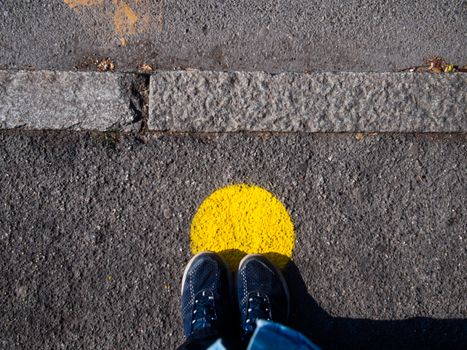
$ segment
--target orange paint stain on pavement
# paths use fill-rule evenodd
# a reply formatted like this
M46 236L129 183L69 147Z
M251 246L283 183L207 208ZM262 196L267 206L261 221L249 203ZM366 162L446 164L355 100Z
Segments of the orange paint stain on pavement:
M137 33L136 26L139 20L138 16L131 8L128 4L123 1L115 0L113 2L116 8L113 21L116 32L119 34L122 45L125 46L127 42L126 37Z
M111 21L111 25L121 44L124 46L126 45L130 36L146 31L151 28L161 32L163 23L162 12L162 5L158 8L160 13L154 16L154 3L140 0L125 1L123 0L64 0L64 3L79 14L84 23L96 23L92 21L88 21L88 18L101 18L106 21ZM93 11L92 13L80 11L82 7ZM96 31L95 27L90 28L90 30Z
M104 0L64 0L64 3L68 5L71 9L73 9L79 6L90 6L99 5L103 4Z

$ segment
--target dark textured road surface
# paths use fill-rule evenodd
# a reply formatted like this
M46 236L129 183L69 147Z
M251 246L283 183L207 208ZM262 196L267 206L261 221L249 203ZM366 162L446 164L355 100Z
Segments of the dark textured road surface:
M294 296L293 325L325 347L336 348L398 349L407 348L463 348L467 341L466 260L467 138L465 134L452 135L402 134L368 135L361 140L353 134L294 134L154 135L145 143L131 136L119 137L103 134L1 131L0 141L0 349L173 349L182 339L178 302L181 273L190 256L188 231L192 216L200 202L215 189L227 184L245 182L260 185L275 193L286 205L294 221L297 238L293 263L285 270Z
M413 0L374 1L370 0L331 1L301 0L224 0L185 1L165 0L2 0L0 7L0 68L7 69L23 68L69 70L76 66L82 69L95 69L91 63L93 58L110 57L117 65L117 69L135 71L140 64L149 64L158 69L191 68L218 70L262 70L272 72L297 71L391 71L422 64L424 59L439 55L456 64L467 64L467 39L466 32L467 10L465 1Z

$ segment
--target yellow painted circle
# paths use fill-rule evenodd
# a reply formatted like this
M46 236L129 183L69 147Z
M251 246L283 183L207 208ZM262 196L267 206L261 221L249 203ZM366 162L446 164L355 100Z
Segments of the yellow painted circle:
M239 262L244 255L257 253L264 254L283 269L292 256L295 238L293 224L289 214L283 204L270 192L260 187L246 184L239 184L225 187L217 190L204 200L193 218L191 226L191 249L193 254L208 250L219 253L228 262L232 269L236 270Z

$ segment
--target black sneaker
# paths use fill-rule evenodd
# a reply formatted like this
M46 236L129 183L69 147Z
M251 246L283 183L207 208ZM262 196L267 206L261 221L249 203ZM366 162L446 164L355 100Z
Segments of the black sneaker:
M182 282L181 310L182 314L184 333L187 338L199 333L215 335L220 337L227 336L233 327L231 321L233 317L231 310L230 288L231 284L231 274L229 268L220 256L212 252L203 252L196 255L190 260L185 269Z
M251 336L256 327L256 322L258 319L271 320L283 324L287 323L289 315L289 307L290 301L288 288L282 273L265 257L261 255L248 255L240 261L237 277L237 297L240 314L242 337L243 342L247 342Z

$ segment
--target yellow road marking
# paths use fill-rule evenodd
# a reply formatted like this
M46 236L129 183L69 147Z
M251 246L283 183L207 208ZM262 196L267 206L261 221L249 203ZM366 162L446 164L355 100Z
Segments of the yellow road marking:
M208 250L220 253L227 261L233 270L236 270L240 260L245 254L262 253L283 269L292 256L295 238L293 223L284 205L270 192L260 187L246 184L239 184L225 187L217 190L202 202L192 220L190 236L192 253L195 254L202 251Z

